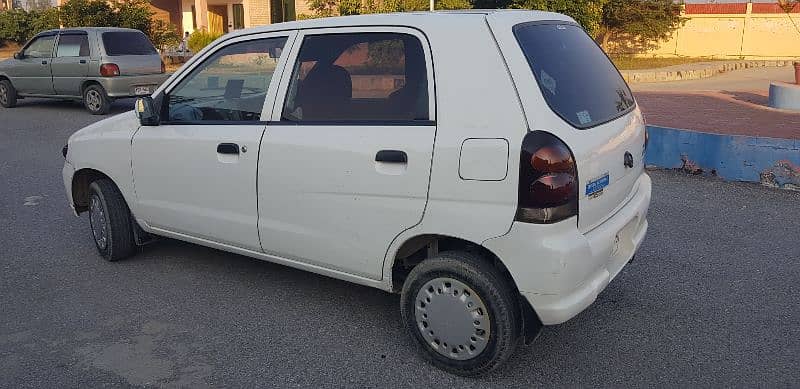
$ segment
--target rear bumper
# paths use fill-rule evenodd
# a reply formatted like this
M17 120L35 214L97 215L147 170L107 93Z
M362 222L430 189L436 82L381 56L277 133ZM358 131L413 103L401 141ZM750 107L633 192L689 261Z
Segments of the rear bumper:
M599 294L633 257L644 239L648 226L646 218L651 196L651 179L643 173L637 181L633 195L621 209L609 219L586 234L580 233L575 218L550 225L541 225L515 222L508 234L484 242L485 246L499 256L511 273L522 295L530 302L543 324L557 324L565 322L578 314L594 302Z
M149 87L149 94L155 91L157 87L169 77L169 74L153 74L149 75L124 76L112 77L105 77L96 79L103 87L109 97L121 98L122 97L132 97L136 96L136 87Z

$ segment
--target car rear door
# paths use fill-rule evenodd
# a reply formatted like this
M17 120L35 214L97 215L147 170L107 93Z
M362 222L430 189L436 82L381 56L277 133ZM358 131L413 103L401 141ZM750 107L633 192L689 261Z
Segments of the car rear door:
M597 44L574 22L562 14L522 13L500 13L489 15L488 20L508 65L519 93L531 131L547 131L561 138L571 148L578 169L579 189L579 209L578 226L581 231L588 232L616 213L636 192L640 176L644 170L645 129L643 119L630 90L619 73Z
M383 260L389 245L399 233L420 223L426 205L435 133L433 78L429 47L424 36L416 30L397 27L364 27L308 30L301 32L290 59L293 67L287 67L273 113L274 121L269 123L262 141L258 172L259 230L263 249L266 253L373 279L380 279Z
M266 123L263 118L269 115L280 75L285 60L276 54L290 42L295 32L281 32L237 37L210 51L155 98L162 103L162 122L157 126L141 126L132 139L133 171L138 217L162 233L194 238L260 252L257 222L256 172L258 167L259 145Z
M52 82L51 69L51 62L53 54L55 42L57 37L56 32L41 34L30 41L22 51L23 55L23 59L15 60L13 69L9 72L12 77L12 82L19 93L26 94L33 94L50 95L54 93Z
M53 87L57 95L81 96L81 85L88 73L90 54L89 38L87 32L83 31L67 31L60 33L56 47L55 56L52 60L52 67Z

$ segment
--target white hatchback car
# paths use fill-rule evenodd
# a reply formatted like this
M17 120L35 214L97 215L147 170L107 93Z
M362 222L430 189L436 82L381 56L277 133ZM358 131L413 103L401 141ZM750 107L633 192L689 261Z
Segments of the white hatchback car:
M532 341L543 325L563 323L587 308L633 256L646 234L652 183L642 168L647 133L630 89L604 53L574 20L559 14L527 11L467 11L354 16L285 23L231 33L211 44L162 85L151 98L139 99L134 110L86 127L72 135L64 149L63 177L69 201L77 214L88 210L93 237L100 254L111 262L131 255L156 236L175 238L286 265L400 294L402 319L426 359L442 369L465 376L491 372L509 358L521 340Z

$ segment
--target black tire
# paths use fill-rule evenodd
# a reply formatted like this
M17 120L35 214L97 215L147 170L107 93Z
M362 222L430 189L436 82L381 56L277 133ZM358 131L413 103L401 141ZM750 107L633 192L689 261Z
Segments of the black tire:
M401 299L401 312L406 329L415 340L422 356L436 367L454 374L465 376L478 376L486 374L503 365L513 354L521 338L521 314L517 297L512 284L507 278L485 259L474 253L453 251L440 253L437 257L425 260L413 269L404 283ZM429 325L425 320L429 319L426 313L423 319L417 316L418 312L427 312L417 306L425 307L424 300L417 298L423 287L430 288L431 282L435 283L444 278L455 280L462 284L461 295L470 296L460 300L472 298L471 294L464 294L463 285L475 292L486 309L489 321L488 339L483 342L483 349L474 351L477 355L458 354L464 345L473 346L467 343L447 345L446 343L439 343L439 339L425 339L424 331L433 330L435 322ZM429 289L431 298L435 292L443 298L450 298L446 288L444 293L440 290ZM449 329L461 324L448 319L445 324ZM459 290L453 285L453 296L458 296ZM460 360L454 355L460 355L471 359ZM442 353L452 349L453 354L447 356ZM459 314L454 316L443 315L439 317L448 317L461 318ZM435 344L444 347L436 351ZM466 312L470 310L464 305L462 309ZM432 338L433 331L429 331Z
M15 89L9 80L2 80L0 83L0 105L6 108L12 108L16 106L17 100L17 94Z
M135 253L137 247L135 243L131 214L123 197L113 182L108 179L100 179L91 183L89 189L89 212L90 226L93 239L100 255L108 261L115 261L129 257Z
M83 92L83 103L86 109L93 115L104 115L109 112L111 104L111 100L102 86L94 84L85 88Z

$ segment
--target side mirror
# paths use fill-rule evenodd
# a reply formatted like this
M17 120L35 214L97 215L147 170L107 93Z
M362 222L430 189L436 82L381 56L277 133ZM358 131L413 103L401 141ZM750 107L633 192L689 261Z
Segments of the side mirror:
M15 52L13 56L14 59L18 59L19 60L24 59L25 56L24 55L22 52Z
M144 126L158 126L160 122L158 111L155 107L154 99L148 96L146 97L141 97L136 100L135 107L136 116L138 117L141 125Z

